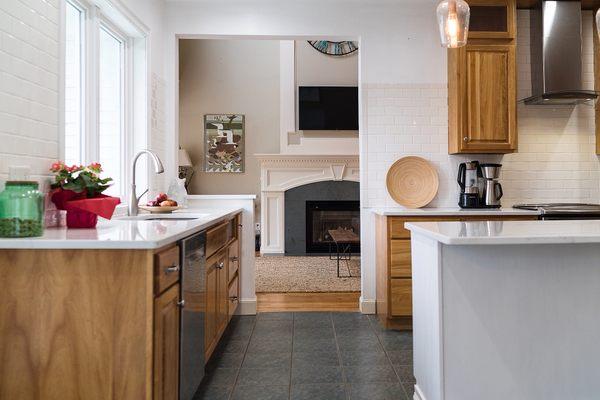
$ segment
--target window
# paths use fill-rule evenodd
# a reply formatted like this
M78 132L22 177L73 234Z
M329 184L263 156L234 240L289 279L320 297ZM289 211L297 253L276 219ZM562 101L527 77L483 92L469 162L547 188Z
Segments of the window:
M145 75L136 73L145 70L146 61L145 44L146 33L124 15L119 13L118 7L102 8L107 2L95 0L66 0L64 10L64 31L65 35L64 62L64 159L67 164L87 164L97 161L102 164L104 172L102 176L114 178L113 185L104 193L125 199L128 175L124 172L134 150L146 147L147 130L144 125L147 83ZM136 74L132 73L135 64ZM140 181L146 182L143 176ZM126 110L131 111L129 116Z
M70 165L82 163L83 131L82 93L83 87L83 59L82 52L83 32L82 27L83 11L71 3L67 2L65 10L65 30L66 34L65 49L65 150L65 162Z
M101 27L99 33L99 71L98 75L99 89L98 118L98 160L102 164L105 175L113 178L113 184L105 193L116 197L125 192L122 186L123 181L121 174L124 169L122 164L124 151L124 123L123 100L124 96L123 83L123 71L124 61L123 57L124 41L105 27Z

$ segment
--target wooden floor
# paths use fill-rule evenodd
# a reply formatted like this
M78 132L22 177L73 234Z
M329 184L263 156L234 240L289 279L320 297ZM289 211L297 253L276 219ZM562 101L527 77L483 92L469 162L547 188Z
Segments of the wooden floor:
M309 311L343 311L352 312L359 311L359 302L360 292L336 292L332 293L256 293L257 297L257 312Z

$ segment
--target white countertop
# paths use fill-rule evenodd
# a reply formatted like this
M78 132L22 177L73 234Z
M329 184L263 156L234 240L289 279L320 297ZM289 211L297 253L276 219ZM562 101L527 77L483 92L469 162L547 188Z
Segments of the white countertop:
M447 245L486 245L507 244L511 245L518 244L560 244L583 243L600 243L600 220L572 220L570 221L494 221L472 222L431 222L405 223L406 228L415 234L421 234Z
M440 208L430 207L432 208L409 209L397 207L393 207L389 208L375 208L371 210L378 215L387 216L462 216L499 215L539 215L539 211L525 210L511 208L489 209L462 209L458 207Z
M243 210L239 208L225 208L223 209L188 209L169 214L165 218L180 217L198 218L191 220L128 220L117 217L109 221L99 218L97 228L91 229L46 228L42 237L34 238L0 238L0 249L156 249L184 238L222 221ZM163 216L158 214L152 215L144 213L144 218Z

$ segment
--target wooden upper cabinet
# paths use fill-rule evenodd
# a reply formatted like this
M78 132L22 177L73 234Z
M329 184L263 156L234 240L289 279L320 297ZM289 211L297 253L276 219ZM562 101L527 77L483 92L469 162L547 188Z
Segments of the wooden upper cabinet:
M470 152L513 152L516 148L516 87L515 64L515 45L468 45L465 50L466 72L465 78L467 110L464 121L465 125L460 150Z
M516 4L514 0L468 0L471 10L471 23L468 44L462 48L448 50L448 94L449 116L449 154L466 153L511 153L517 150L517 127L516 116L517 110L516 75L516 26L515 22Z
M470 19L468 39L516 39L516 0L466 0L470 7Z

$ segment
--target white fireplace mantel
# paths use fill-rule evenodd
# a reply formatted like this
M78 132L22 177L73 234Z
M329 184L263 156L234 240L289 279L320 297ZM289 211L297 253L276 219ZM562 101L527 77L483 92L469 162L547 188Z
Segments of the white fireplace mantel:
M295 187L317 182L328 181L359 181L359 155L302 155L280 154L257 154L261 167L261 254L283 254L285 250L285 191Z

